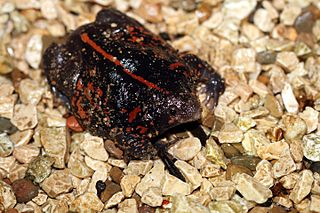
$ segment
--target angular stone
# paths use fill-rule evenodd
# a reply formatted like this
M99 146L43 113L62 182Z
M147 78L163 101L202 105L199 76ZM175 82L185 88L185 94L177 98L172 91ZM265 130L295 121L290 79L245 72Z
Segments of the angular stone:
M209 178L217 176L221 174L221 171L220 166L212 163L207 163L201 168L200 172L203 177L205 177Z
M264 97L270 93L270 91L267 86L258 80L253 80L253 79L249 81L249 84L251 88L252 88L254 93L262 97Z
M252 177L244 173L240 174L236 174L234 177L233 175L233 180L236 184L236 189L243 195L245 199L256 202L257 203L262 203L266 202L268 198L272 197L272 192L266 187L260 183Z
M293 189L293 188L295 185L300 176L299 175L298 173L294 172L292 173L291 173L287 175L282 177L279 181L282 185L284 188L289 189Z
M15 147L13 154L14 157L21 163L29 163L31 162L33 158L37 157L40 153L40 149L35 145L33 144L26 144L28 145L23 145Z
M273 23L269 13L267 10L261 8L257 10L256 9L253 19L254 23L261 31L265 32L269 32L273 29L274 25L274 23Z
M17 98L17 96L15 95L10 95L12 96L0 97L0 116L5 118L12 119L14 110L15 102ZM12 124L12 121L11 122Z
M105 162L97 160L94 159L89 157L90 156L85 156L84 159L85 164L91 169L95 171L101 171L101 172L103 171L109 173L111 169L112 168L113 168L112 166Z
M301 8L299 6L292 4L290 4L285 7L280 16L280 19L283 24L288 25L293 25L294 23L294 22L301 12Z
M216 201L226 200L230 200L233 195L235 194L236 190L237 189L233 186L222 186L218 187L214 187L210 190L209 194L212 200L218 200Z
M0 200L1 204L0 205L0 209L4 211L5 209L12 208L16 205L17 201L13 190L12 187L3 181L0 181Z
M238 173L245 173L251 176L253 176L253 174L250 169L249 169L246 167L240 165L228 164L228 166L226 172L226 178L227 180L231 180L234 175Z
M236 165L241 165L248 168L252 171L255 171L256 167L256 165L262 160L258 157L246 155L240 155L242 156L238 156L231 158L231 162Z
M279 53L278 53L276 61L278 64L286 70L290 72L294 70L298 64L299 62L298 58L297 57L294 52L288 52L284 51Z
M268 94L267 96L266 94L264 106L268 109L271 115L277 118L281 118L281 117L283 114L283 109L281 105L275 96Z
M104 147L104 143L102 138L90 135L89 133L86 133L84 137L84 141L81 144L81 149L90 157L97 160L103 161L107 161L109 156L107 152Z
M292 113L297 113L299 108L299 105L294 95L291 85L289 83L285 83L283 88L281 92L281 96L285 107L287 111L287 112Z
M233 201L226 201L222 200L224 201L213 201L209 203L208 207L210 210L210 212L221 212L230 213L245 212L243 208L244 208L240 203Z
M141 198L141 201L146 204L153 207L161 206L163 201L161 189L157 187L151 187L144 191L144 192Z
M143 160L135 161L137 160L133 160L131 161L130 161L127 168L123 170L124 173L130 175L143 175L143 176L147 174L147 172L149 172L153 165L153 161L149 160Z
M135 199L131 198L132 199L125 199L123 202L119 203L118 208L118 212L116 213L138 213L138 209L137 202Z
M250 117L246 117L240 116L238 119L237 125L241 130L245 132L246 131L255 126L256 124L256 122Z
M307 127L305 122L300 117L293 115L284 115L282 119L286 129L284 136L286 139L286 140L290 141L300 139L304 136L307 130Z
M280 160L278 160L274 163L273 168L272 167L274 177L277 178L287 175L296 170L297 168L295 163L290 155L285 154L278 159Z
M186 196L180 194L176 194L172 199L172 205L171 210L172 212L181 213L179 212L188 213L198 212L205 213L210 213L209 209L199 203L187 198Z
M37 69L38 69L41 61L42 51L43 44L42 43L42 36L38 34L34 34L34 35L30 37L29 41L28 41L25 53L25 58L28 63L32 68Z
M302 162L304 156L303 151L303 144L301 140L294 140L290 142L290 150L292 157L295 162Z
M47 178L40 184L41 188L51 197L56 197L60 194L65 193L70 191L73 187L71 179L71 175L69 170L67 169L63 169L65 170L57 170L55 171Z
M127 166L126 162L122 159L108 158L108 161L107 161L110 165L121 168L125 169Z
M38 122L37 115L37 111L35 106L30 104L28 105L20 104L16 104L14 108L14 111L13 116L11 120L12 124L14 124L18 129L22 131L28 129L34 128L37 124Z
M46 155L42 155L35 158L30 162L28 166L28 170L26 171L26 175L32 177L33 181L37 183L39 183L41 182L50 175L51 171L51 166L53 165L54 161L54 159L53 158Z
M312 185L314 180L312 172L309 170L304 170L300 173L300 177L297 182L290 194L289 197L294 203L299 203L310 193Z
M149 188L150 187L160 187L161 189L163 179L165 174L164 171L164 164L159 160L155 161L154 160L154 165L152 169L141 179L140 183L138 183L135 190L138 195L142 196L143 192Z
M215 141L211 136L206 142L206 156L205 154L206 159L207 159L213 163L222 167L222 168L226 168L225 157L223 152L221 148Z
M243 134L241 130L235 125L232 123L229 123L225 124L219 133L218 138L220 143L237 143L241 142L243 138Z
M305 135L303 138L303 151L304 155L307 159L317 162L315 161L320 161L320 136L316 134L312 133L308 135Z
M140 182L141 178L139 176L135 175L125 175L121 180L120 184L123 194L127 197L131 197L131 196L135 189L136 185Z
M193 190L199 187L202 181L202 177L197 169L184 161L178 160L175 162L175 166L181 171L183 175L187 180L188 182L192 184L192 188Z
M33 197L32 201L39 206L43 205L47 200L48 199L48 195L43 191L41 190L40 189L38 194L34 199Z
M41 143L43 146L48 156L53 157L55 160L54 167L59 168L65 168L65 160L67 153L67 143L66 136L67 138L66 128L64 127L58 127L56 128L41 128L40 133L40 137Z
M191 189L190 185L173 176L168 173L166 173L164 179L162 189L162 194L165 195L171 196L176 194L178 193L184 195L188 195L191 193Z
M43 87L40 86L39 82L28 78L21 80L21 81L19 85L19 91L18 89L20 100L21 98L22 103L26 104L30 104L37 105L41 99L44 92L45 92Z
M254 176L254 178L268 188L269 188L274 185L274 180L272 170L272 165L269 161L265 160L263 160L259 162L256 168L256 172Z
M256 70L256 61L255 63L256 54L255 50L251 48L238 48L237 50L236 48L232 55L232 64L234 68L237 72L255 72Z
M311 195L310 211L316 212L320 212L320 196L318 195Z
M181 160L185 160L186 161L190 160L195 157L197 153L201 150L201 143L199 139L195 137L188 137L190 138L186 138L179 141L173 146L171 147L169 152L172 151L173 156Z
M6 157L10 155L13 151L14 147L14 145L11 141L9 137L8 138L7 133L0 133L0 157Z
M17 147L21 145L25 145L29 142L33 135L33 130L26 130L24 131L17 131L14 133L10 135L10 139L15 145L15 147Z
M269 145L270 143L269 139L267 138L263 132L255 130L256 129L251 129L244 134L244 138L242 142L242 145L248 155L257 155L257 150L262 149L264 148L262 147Z
M84 157L80 154L80 150L81 149L77 148L71 153L68 163L68 167L73 175L80 178L84 178L89 177L93 174L93 170L89 167L88 167L84 161Z
M284 153L288 155L290 154L289 145L284 141L278 141L280 142L276 142L268 144L258 149L257 152L258 156L262 159L267 160L280 159L281 157Z
M97 195L92 192L87 192L79 196L73 201L72 202L70 206L70 211L79 212L85 212L83 211L90 212L101 212L104 207L104 205L97 196Z
M303 112L301 113L299 113L299 117L302 118L305 122L307 126L307 134L311 133L312 132L317 129L317 125L319 114L319 112L310 107L307 106Z
M58 12L55 2L50 0L43 0L41 1L41 5L40 9L43 17L49 20L56 19L58 16Z
M125 197L121 191L119 192L118 192L111 197L107 202L104 207L104 209L107 209L116 205L120 203Z

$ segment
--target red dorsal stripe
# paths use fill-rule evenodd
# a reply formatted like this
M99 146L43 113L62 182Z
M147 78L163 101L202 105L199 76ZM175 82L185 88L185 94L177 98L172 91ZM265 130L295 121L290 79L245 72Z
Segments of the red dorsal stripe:
M155 84L147 80L140 76L134 74L128 69L124 67L124 66L117 58L106 52L97 44L92 40L89 37L87 33L83 33L82 35L81 33L81 40L86 43L90 45L93 49L99 53L104 57L119 66L123 67L123 71L131 77L136 80L151 88L158 90L162 92L164 92L166 91L159 87Z

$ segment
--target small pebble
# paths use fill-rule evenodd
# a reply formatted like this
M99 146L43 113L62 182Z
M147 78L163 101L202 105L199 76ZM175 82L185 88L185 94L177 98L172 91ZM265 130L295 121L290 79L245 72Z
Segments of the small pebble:
M190 185L173 176L168 173L166 173L164 179L162 189L162 194L165 195L171 196L176 194L178 193L184 195L188 195L191 193L191 189Z
M141 201L146 204L153 207L161 206L163 201L162 193L160 188L156 187L152 187L144 191L144 192L141 198Z
M226 174L226 178L227 180L231 180L234 175L238 173L245 173L251 176L253 176L253 175L252 171L248 168L240 165L229 164L227 167Z
M194 0L172 0L174 1L170 1L170 6L174 8L180 8L186 11L190 12L196 9L196 1Z
M12 189L16 197L18 203L25 203L36 197L38 195L39 187L33 184L32 181L25 179L21 179L14 181L12 184Z
M108 153L107 152L104 147L104 143L102 138L90 135L89 133L86 133L84 137L84 141L81 144L81 148L86 154L87 155L92 158L101 161L107 161L109 157Z
M6 133L2 133L1 135L0 133L0 157L6 157L10 155L13 151L14 147L14 145L11 141L9 137L8 137Z
M272 197L272 193L271 190L266 187L249 175L244 173L240 174L239 173L234 176L233 175L233 180L236 184L236 188L245 199L251 201L261 204L267 201L269 199L268 198Z
M74 200L71 202L69 210L73 212L101 212L104 207L104 205L97 196L97 195L92 192L87 192L79 196Z
M236 165L240 165L250 169L251 171L255 171L256 167L256 165L262 160L258 157L246 155L241 155L243 156L238 156L231 158L231 162Z
M32 68L37 69L38 69L41 61L42 47L42 36L38 34L33 34L35 35L32 35L27 44L27 45L25 53L25 58L26 60Z
M12 134L17 131L17 128L11 123L9 119L2 117L0 117L0 134L4 132L9 133L7 134Z
M104 203L109 200L112 196L118 192L122 191L121 190L121 189L120 185L114 183L108 180L105 183L106 187L105 187L104 191L101 192L100 198L103 203Z
M304 170L300 173L300 177L290 194L289 197L294 203L298 203L300 202L310 193L312 185L314 180L312 172L309 170Z
M22 104L16 104L14 108L14 112L13 116L11 120L12 124L16 126L19 130L23 131L24 130L33 128L37 125L38 121L37 114L36 106L35 106L31 104L26 105Z
M139 176L135 175L125 175L121 180L120 184L123 194L127 197L131 197L131 196L133 193L137 184L140 182L141 178Z
M102 192L105 190L106 186L105 182L104 182L100 180L96 182L96 187L95 185L98 197L100 197Z
M201 150L201 143L199 139L195 137L188 137L190 138L183 139L175 143L170 149L173 154L173 156L181 160L185 160L186 161L190 160L195 157L197 153Z
M310 160L315 162L320 161L320 136L316 134L312 133L311 134L303 136L303 152L305 157Z
M225 157L230 158L241 155L241 152L233 146L230 144L222 144L221 147L224 153Z
M256 56L256 58L257 62L263 65L270 64L274 64L276 60L277 56L277 53L269 50L265 50L267 51L258 52Z
M243 132L237 126L232 123L228 123L224 125L219 133L218 138L220 143L238 143L242 141L243 137Z
M26 176L33 180L35 183L39 183L41 182L50 175L51 171L51 166L53 165L54 161L54 159L53 158L46 155L42 155L35 158L29 163L28 168L26 172Z
M208 208L210 209L210 212L243 212L243 208L241 204L237 202L230 200L224 200L222 201L213 201L208 204ZM260 212L258 213L262 213L264 212Z
M136 213L140 212L138 210L138 206L136 200L131 198L132 199L126 199L118 205L118 212L116 213Z
M51 197L55 198L56 197L60 194L69 192L73 187L72 183L70 170L65 169L63 170L57 170L50 174L50 176L45 179L40 185L43 190Z
M120 168L116 167L112 167L110 171L109 170L109 174L112 180L113 181L118 184L120 184L121 180L124 175L124 174Z
M281 117L283 114L283 109L281 105L277 99L276 98L276 97L270 94L268 94L267 96L266 94L264 106L268 109L271 115L277 118L281 118Z
M54 128L41 128L40 131L40 140L43 147L48 156L53 157L55 160L54 167L59 168L65 168L65 163L67 151L67 140L66 135L67 137L66 128L64 127L58 127Z
M116 147L114 142L110 140L106 140L104 143L104 147L110 155L110 156L114 157L118 159L122 159L123 157L123 151L117 147Z
M76 132L83 132L83 129L82 128L74 116L69 116L67 119L66 124L68 128Z
M304 32L309 33L311 34L314 23L314 16L311 11L306 11L302 13L295 19L294 26L298 33Z
M26 144L28 145L23 145L15 147L14 151L13 152L13 156L21 163L29 163L36 157L40 154L40 148L33 144Z

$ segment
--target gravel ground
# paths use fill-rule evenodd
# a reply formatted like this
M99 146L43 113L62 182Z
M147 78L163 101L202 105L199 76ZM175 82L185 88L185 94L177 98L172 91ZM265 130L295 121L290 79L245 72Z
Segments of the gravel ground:
M320 212L320 127L319 122L320 98L320 0L277 0L269 1L247 0L80 0L0 0L0 212L131 212L172 212L176 213L209 212L233 213L294 212ZM203 110L202 127L210 136L203 148L199 139L188 132L180 132L169 136L179 140L169 151L177 160L175 164L185 177L186 183L169 174L160 160L134 161L127 163L121 158L122 152L114 146L112 141L93 136L86 132L77 132L70 129L74 122L68 118L66 108L54 98L44 77L41 63L42 53L52 42L64 37L70 31L82 25L93 21L97 12L106 6L111 6L137 19L154 33L159 34L181 52L191 52L208 61L226 80L226 89L214 111ZM98 198L96 188L98 180L105 182L106 187Z

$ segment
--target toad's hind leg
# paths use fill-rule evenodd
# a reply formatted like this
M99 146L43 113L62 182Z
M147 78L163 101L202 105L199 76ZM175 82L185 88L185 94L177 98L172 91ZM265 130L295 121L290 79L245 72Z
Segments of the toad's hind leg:
M168 152L168 145L167 143L160 140L154 144L158 152L158 155L163 162L165 166L168 170L171 175L173 175L181 180L185 182L185 178L184 177L178 168L175 166L174 161L174 157L169 153Z
M168 144L160 140L153 144L152 144L150 140L136 137L136 135L123 135L117 139L119 141L119 145L124 151L124 160L127 162L134 159L144 160L149 159L153 159L157 156L162 160L166 168L168 169L169 173L175 176L183 181L185 181L184 177L174 163L174 159L172 155L168 153L167 148L168 148Z

